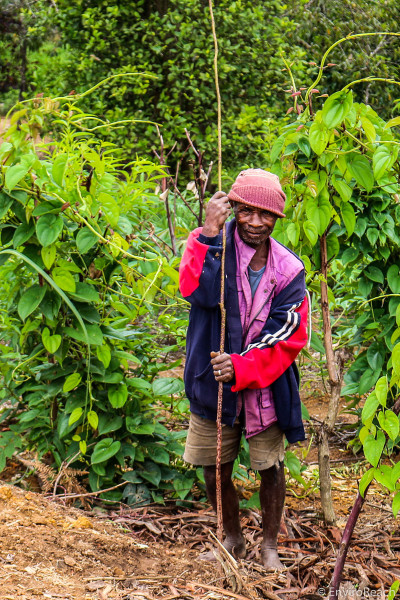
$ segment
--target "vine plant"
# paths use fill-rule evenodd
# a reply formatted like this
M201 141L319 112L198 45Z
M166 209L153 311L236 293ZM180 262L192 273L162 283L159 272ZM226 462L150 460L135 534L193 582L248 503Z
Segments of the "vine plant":
M101 496L113 500L123 499L134 504L154 499L162 501L165 489L180 499L189 493L194 477L182 468L182 433L166 429L162 412L165 404L181 403L180 410L188 410L182 403L183 381L173 377L159 377L159 372L168 368L163 359L168 352L179 348L184 336L184 319L179 320L180 307L185 304L176 298L178 285L177 258L164 251L168 247L163 205L156 193L157 181L166 174L162 167L140 158L127 163L117 147L96 137L99 127L117 128L79 110L76 97L38 100L21 107L10 116L10 124L0 147L0 229L1 233L0 268L3 285L0 301L0 370L4 385L0 400L3 405L0 416L4 431L0 435L0 466L21 441L60 466L68 461L87 468L90 487L94 491L126 484ZM169 328L170 344L161 347L158 324L163 332ZM54 134L49 141L37 139L43 127ZM176 308L178 316L171 318L170 307Z
M400 248L399 164L398 159L399 141L395 131L400 122L399 116L385 123L369 105L354 102L350 84L326 99L319 110L314 111L321 95L317 88L326 58L333 47L346 40L340 40L325 53L316 82L308 89L297 91L293 80L290 92L294 100L293 112L297 119L285 124L271 151L272 166L286 187L288 201L285 209L291 222L287 227L279 222L275 230L279 240L300 252L307 268L309 288L320 296L324 343L331 393L327 417L321 425L318 436L321 497L325 522L333 523L335 519L331 495L329 449L328 439L335 425L343 381L345 364L350 355L347 346L358 347L358 358L348 378L347 393L362 395L369 391L384 372L390 353L397 341L392 318L399 304L400 281L398 259ZM344 307L340 330L346 334L339 340L335 339L332 330L332 310ZM365 309L365 301L382 295L386 298L368 302L369 311ZM391 388L391 402L395 397L395 388Z

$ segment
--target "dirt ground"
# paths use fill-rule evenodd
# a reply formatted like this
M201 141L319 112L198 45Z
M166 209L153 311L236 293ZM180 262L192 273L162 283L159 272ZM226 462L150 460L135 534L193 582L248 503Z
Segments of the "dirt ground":
M327 528L322 524L318 489L316 485L316 449L313 443L298 450L308 466L303 476L310 486L307 492L292 481L288 485L285 521L278 540L280 554L288 571L281 575L268 573L259 565L260 516L256 510L242 510L242 521L250 550L247 559L231 566L208 563L198 560L199 552L205 548L210 537L209 528L215 530L215 518L208 507L197 505L192 511L180 512L170 508L152 507L132 510L125 506L108 513L98 507L83 511L66 506L43 495L0 482L0 600L33 600L47 598L70 600L129 600L182 599L209 600L269 598L273 600L299 598L317 599L327 597L327 590L341 536L355 498L362 463L347 450L345 442L352 434L345 429L355 421L343 408L338 420L338 435L332 443L332 473L333 497L338 520L336 527ZM392 581L400 578L400 531L397 521L392 517L388 496L376 485L368 498L358 523L355 537L344 572L345 586L340 597L350 599L360 597L360 589L367 596L384 599ZM316 425L327 411L327 397L315 387L312 379L305 383L305 401ZM250 491L239 489L239 493L246 497ZM314 439L310 429L308 439Z

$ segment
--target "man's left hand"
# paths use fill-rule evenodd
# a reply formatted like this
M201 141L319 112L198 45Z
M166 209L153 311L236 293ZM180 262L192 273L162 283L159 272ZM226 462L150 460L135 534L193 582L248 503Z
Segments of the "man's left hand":
M232 361L230 355L226 353L220 354L220 352L211 352L211 363L213 366L213 370L216 381L227 382L231 381L234 376L234 369Z

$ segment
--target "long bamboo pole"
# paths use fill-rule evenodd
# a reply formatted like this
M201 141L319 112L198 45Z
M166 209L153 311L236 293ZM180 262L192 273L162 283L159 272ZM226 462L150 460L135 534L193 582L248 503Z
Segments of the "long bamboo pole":
M222 544L223 538L223 517L222 500L221 477L222 425L223 383L219 381L218 391L217 414L217 443L216 466L216 490L217 512L217 538ZM209 7L211 19L212 32L214 43L214 73L217 101L217 119L218 141L218 187L220 191L222 187L222 116L221 99L219 86L218 63L218 41L217 37L214 17L212 0L209 0ZM222 232L223 242L223 246L221 260L221 283L220 300L221 322L220 349L221 355L224 351L225 343L226 315L224 302L225 286L225 264L226 242L226 228L224 224Z

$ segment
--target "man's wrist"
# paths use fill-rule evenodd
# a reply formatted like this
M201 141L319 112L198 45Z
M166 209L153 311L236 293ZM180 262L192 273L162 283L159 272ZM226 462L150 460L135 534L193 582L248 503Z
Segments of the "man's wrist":
M209 225L205 223L202 229L202 234L206 237L212 238L213 237L218 236L220 232L220 228L217 226L213 225Z

